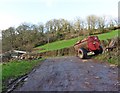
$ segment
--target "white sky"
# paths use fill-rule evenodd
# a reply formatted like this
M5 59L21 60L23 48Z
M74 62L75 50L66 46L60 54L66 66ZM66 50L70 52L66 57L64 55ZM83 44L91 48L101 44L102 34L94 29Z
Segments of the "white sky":
M94 14L100 16L109 15L107 16L116 17L117 19L118 13L118 1L120 0L0 0L0 28L1 30L6 29L11 26L15 26L16 27L22 23L25 22L36 24L40 23L38 22L42 22L44 23L49 20L52 19L57 18L55 19L63 18L68 20L72 20L76 17L86 18L89 15Z

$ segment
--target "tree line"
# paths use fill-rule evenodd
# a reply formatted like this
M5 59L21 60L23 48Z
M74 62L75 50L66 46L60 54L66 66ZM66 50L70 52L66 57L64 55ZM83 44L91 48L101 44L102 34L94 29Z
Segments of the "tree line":
M73 21L72 22L65 19L54 19L47 21L44 25L43 23L37 24L23 23L16 28L14 27L9 27L8 29L4 30L2 30L2 50L4 51L8 51L14 49L21 50L30 51L35 47L46 44L47 43L59 40L68 39L82 35L89 35L97 33L102 33L106 32L108 28L111 29L112 29L118 24L117 20L113 19L107 20L107 18L105 16L101 17L99 17L95 15L90 15L84 20L78 17Z

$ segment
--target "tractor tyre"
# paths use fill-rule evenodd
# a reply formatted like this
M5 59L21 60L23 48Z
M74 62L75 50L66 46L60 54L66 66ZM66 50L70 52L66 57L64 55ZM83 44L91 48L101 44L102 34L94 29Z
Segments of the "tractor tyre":
M87 58L87 50L83 48L80 48L78 54L78 58L79 56L82 60L83 59Z
M97 50L94 51L95 55L102 54L103 50L102 46L99 46L99 48L101 49Z
M99 54L102 54L103 50L102 46L98 47L101 48L99 50Z
M99 50L95 50L94 53L96 55L100 54L99 53Z

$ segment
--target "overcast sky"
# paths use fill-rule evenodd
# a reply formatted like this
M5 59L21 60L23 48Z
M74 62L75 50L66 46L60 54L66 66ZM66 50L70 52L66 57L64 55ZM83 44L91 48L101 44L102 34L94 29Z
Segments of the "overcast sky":
M103 16L103 15L107 16L116 17L117 19L118 13L118 1L120 0L0 0L0 28L1 30L6 29L11 26L15 26L16 27L22 23L25 22L29 23L38 24L39 22L43 22L44 23L49 20L52 19L57 18L55 19L63 18L68 20L72 20L76 17L86 18L89 15L94 14L99 16Z

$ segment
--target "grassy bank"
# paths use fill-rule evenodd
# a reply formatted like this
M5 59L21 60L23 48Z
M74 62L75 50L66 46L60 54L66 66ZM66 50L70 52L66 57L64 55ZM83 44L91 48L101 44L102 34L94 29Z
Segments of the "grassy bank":
M119 47L120 45L119 40L120 42L120 37L116 37L118 38L111 39L114 40L116 42L114 46L116 46L114 48L108 51L103 51L105 52L101 55L95 56L94 58L98 60L104 61L114 64L118 65L119 62L118 62L120 58L119 52L120 48Z
M100 60L101 61L105 61L112 64L118 65L118 61L120 61L117 59L120 59L120 55L117 55L113 52L109 52L111 53L105 53L94 57L94 59Z
M45 59L40 59L38 60L24 61L13 61L6 64L2 64L2 75L3 87L4 89L7 85L7 83L8 83L10 79L15 79L30 72L33 68L39 64L40 64L41 61Z
M76 41L80 40L81 39L85 37L81 36L73 39L68 40L64 40L58 41L51 43L41 46L37 47L38 49L42 49L37 51L39 52L44 52L48 51L57 50L70 47L74 45ZM110 31L110 32L97 35L100 39L101 40L112 39L110 38L117 37L118 36L118 32L120 32L120 30L112 30L114 31Z
M57 50L70 47L74 45L74 43L80 39L81 39L81 37L77 37L79 38L76 38L68 40L63 40L51 43L47 44L43 46L37 47L44 50L38 51L40 52L44 52L48 51Z

